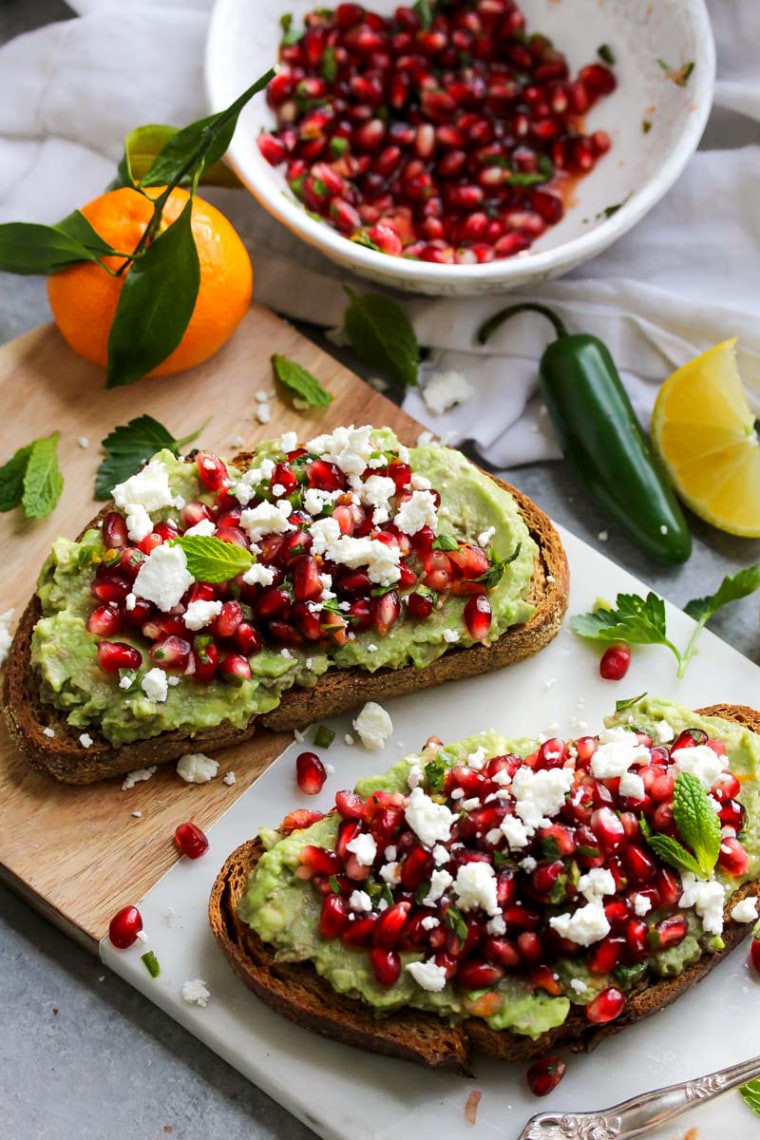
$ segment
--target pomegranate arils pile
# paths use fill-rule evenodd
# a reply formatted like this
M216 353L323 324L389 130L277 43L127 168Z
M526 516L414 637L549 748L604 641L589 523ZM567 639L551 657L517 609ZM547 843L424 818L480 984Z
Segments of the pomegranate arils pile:
M468 597L462 620L472 640L487 641L493 620L487 593L501 573L486 551L472 544L448 541L446 551L436 549L436 535L429 525L407 525L408 534L392 521L414 500L416 481L410 466L391 450L364 468L359 480L381 479L394 490L376 524L377 511L364 504L340 466L301 447L279 454L270 474L245 501L248 508L278 504L286 509L287 529L251 536L240 521L245 507L234 495L234 481L241 477L210 452L199 452L195 461L200 497L183 505L175 521L158 521L144 539L132 544L122 513L109 511L102 524L103 556L96 564L91 590L95 604L87 619L87 629L98 639L97 656L105 673L133 672L145 664L205 685L217 679L238 688L252 677L251 659L267 645L289 654L291 647L327 651L341 647L363 630L385 637L402 617L417 623L426 620L448 594ZM151 552L201 524L205 534L254 552L260 576L248 582L243 574L223 583L195 582L167 613L133 593L140 569ZM368 565L346 565L330 562L329 549L314 553L314 525L329 517L342 537L375 540L398 553L399 579L389 587L379 587ZM187 611L196 604L214 606L214 616L199 628ZM437 510L441 495L426 486L424 493ZM309 493L324 496L317 507Z
M435 990L452 981L467 1013L486 1018L498 1012L507 998L498 983L519 976L532 990L574 997L589 988L584 1010L589 1021L601 1025L619 1018L626 1006L625 990L645 973L651 955L680 945L692 929L681 902L685 889L678 871L661 861L644 836L648 829L680 839L673 817L675 779L686 749L701 746L724 758L725 746L699 729L687 729L667 746L634 729L611 741L610 749L630 748L637 799L621 791L622 776L600 778L594 774L594 759L605 738L548 739L523 760L513 753L486 759L482 751L459 761L436 742L427 744L426 762L410 782L411 794L376 790L365 798L344 789L335 796L339 820L335 850L309 845L301 849L296 876L310 882L321 897L321 937L366 950L374 977L381 986L393 986L402 975L404 950L419 953L426 968L440 975L430 984L431 973L418 984ZM723 824L719 867L730 876L747 871L747 856L738 837L745 811L733 797L739 786L736 776L726 768L709 790ZM538 1095L550 1091L565 1069L554 1057L533 1067L529 1080ZM532 796L545 796L549 787L559 790L552 811L544 798L538 814L550 814L525 830ZM594 988L579 980L576 992L562 963L581 959ZM760 963L758 942L753 943L753 959Z
M303 37L287 34L280 52L282 67L267 88L267 99L277 118L276 131L259 135L258 146L270 165L284 165L288 184L307 209L350 238L386 253L434 262L471 264L510 257L522 252L564 215L563 190L570 180L589 172L611 144L606 132L583 133L583 117L596 101L616 89L615 75L602 63L591 63L570 77L567 61L545 36L526 34L524 17L513 0L478 0L443 4L428 23L415 8L401 6L387 19L354 3L340 3L334 12L316 11L306 17Z

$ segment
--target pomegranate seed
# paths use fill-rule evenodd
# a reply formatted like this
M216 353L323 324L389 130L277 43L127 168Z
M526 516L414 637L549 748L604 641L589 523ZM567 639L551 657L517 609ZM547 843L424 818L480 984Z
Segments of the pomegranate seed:
M464 620L471 637L480 641L486 640L490 631L492 620L492 611L490 602L485 594L478 594L469 598L464 610Z
M96 607L89 615L86 623L88 631L99 637L110 637L117 633L121 623L121 617L118 608L112 603L107 603Z
M711 795L720 802L734 800L738 795L741 789L740 782L734 774L728 771L722 773L711 789Z
M225 465L219 458L209 452L201 451L196 458L196 464L201 481L208 490L218 492L226 489L229 485L229 476Z
M133 945L143 927L142 919L139 910L133 906L126 906L117 912L109 922L109 939L116 948L126 949Z
M614 986L610 986L598 994L596 998L586 1006L586 1018L594 1024L605 1024L619 1017L625 1008L626 1000L622 992Z
M745 820L746 812L742 804L737 800L726 800L722 804L719 814L719 819L722 826L734 828L737 833L743 829Z
M325 897L320 914L320 931L323 937L330 939L339 937L348 923L348 910L346 902L339 894L329 893Z
M327 777L327 773L323 763L315 753L306 751L296 757L296 776L299 789L305 794L312 795L318 794L321 790Z
M406 925L411 907L411 902L405 900L393 904L381 913L375 926L373 937L373 946L387 950L393 949L399 945Z
M114 549L126 546L128 539L126 522L123 516L114 511L110 511L105 515L102 525L102 536L104 546L108 549Z
M132 589L132 581L122 574L105 574L94 579L91 586L91 593L100 601L105 603L114 602L123 602Z
M430 878L434 865L432 854L423 847L418 845L411 850L402 863L401 872L401 886L406 890L414 891L426 880Z
M342 870L342 863L338 853L313 845L305 845L299 853L299 866L296 872L299 878L309 878L315 875L330 875L338 873Z
M379 984L389 988L398 981L401 971L401 960L399 955L395 950L374 944L369 953L371 966L375 977ZM379 918L375 924L375 933L380 920Z
M257 144L262 155L270 165L277 166L284 161L287 156L286 148L282 140L266 132L262 132L257 138Z
M377 920L377 915L370 914L347 924L340 935L344 944L351 947L368 947L371 943L375 924Z
M624 934L626 949L626 956L633 962L643 961L648 955L649 950L648 941L648 927L645 921L635 918L630 918L624 928Z
M651 948L656 951L663 950L679 945L688 934L688 923L685 915L672 915L658 922L649 933L649 943Z
M304 829L324 818L323 813L315 811L310 811L306 809L296 809L285 817L281 823L278 830L284 834L290 834L292 831Z
M728 874L734 876L740 876L746 874L749 864L749 858L738 838L727 836L721 840L718 859L719 866Z
M622 851L622 859L631 881L635 884L645 883L652 879L656 870L656 864L653 858L639 845L631 843Z
M192 652L192 645L182 637L172 635L162 639L151 646L150 653L151 660L161 668L167 671L181 672L185 670L190 660Z
M592 830L606 851L612 853L620 848L625 838L625 833L623 825L614 811L607 807L601 807L592 813L591 822Z
M338 812L343 819L358 819L362 817L364 808L364 802L358 794L350 790L341 790L336 793L335 801Z
M590 973L595 976L601 976L611 973L620 960L626 944L624 938L613 935L609 935L590 948L587 964Z
M206 643L205 639L197 639L193 651L194 670L193 674L194 680L206 685L215 677L219 664L219 655L217 647L211 642Z
M247 658L238 654L229 654L219 663L218 674L222 680L233 687L241 687L243 683L251 678L251 670Z
M198 826L190 821L177 826L174 835L174 840L178 850L189 858L194 860L203 855L209 849L209 842L206 836Z
M627 645L621 644L608 647L602 656L599 668L600 676L604 679L614 681L621 680L626 674L630 665L631 657L631 651Z
M132 670L139 668L142 663L142 655L139 650L125 643L104 640L98 643L97 648L98 661L102 669L109 673L116 673L123 669Z
M586 89L594 95L608 95L616 89L617 82L613 73L605 66L596 63L582 68L579 73L579 80L585 85Z
M760 939L753 938L750 945L750 959L756 971L760 972Z
M526 1073L526 1079L532 1093L536 1096L545 1096L557 1086L564 1076L566 1071L566 1063L559 1056L550 1056L531 1064Z
M390 590L384 594L371 600L370 607L372 619L380 635L385 636L400 617L401 607L399 596L396 590Z
M459 986L468 990L478 990L495 986L504 974L504 970L492 962L477 958L470 958L466 961L462 962L458 969L456 979Z

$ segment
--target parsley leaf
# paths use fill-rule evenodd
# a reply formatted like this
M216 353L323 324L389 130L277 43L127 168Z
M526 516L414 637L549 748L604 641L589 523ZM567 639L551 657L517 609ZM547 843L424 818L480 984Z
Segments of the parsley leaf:
M442 793L444 789L445 778L448 770L448 766L444 756L439 753L436 757L425 765L424 774L429 793Z
M718 860L721 838L721 828L719 819L711 804L710 800L700 781L693 774L681 771L676 778L673 799L673 817L682 839L693 851L703 877L710 874Z
M254 559L250 551L211 536L192 535L179 537L171 543L181 547L185 553L188 570L196 580L209 583L215 583L227 581L236 577L247 570L253 565Z
M324 388L313 374L294 361L283 355L274 354L271 358L272 365L277 378L289 391L302 400L310 407L328 407L334 397L328 392Z
M195 440L206 425L180 440L175 440L164 426L148 414L144 414L131 420L125 425L119 425L103 440L101 445L107 454L96 471L95 498L101 500L109 499L114 487L136 473L145 462L156 452L166 448L178 454L179 448Z
M650 591L645 598L634 594L617 594L615 608L599 603L591 613L574 615L571 620L571 627L575 633L582 637L608 642L622 641L631 644L662 644L672 651L680 665L682 661L681 653L666 637L665 605L662 598Z
M23 479L23 492L21 504L27 518L41 519L50 514L59 499L63 486L63 479L58 465L57 448L60 432L54 432L50 436L35 440L32 445Z
M717 591L711 595L690 600L684 608L686 613L697 622L693 631L683 656L683 665L679 677L691 658L702 630L718 610L727 604L747 596L760 588L760 563L743 569L734 574L724 577Z
M756 1115L760 1117L760 1078L756 1078L739 1087L739 1091L745 1102Z
M419 361L419 347L413 327L404 312L396 302L383 294L366 294L359 296L349 291L350 302L344 317L345 332L351 346L360 358L371 367L387 373L405 386L416 386Z

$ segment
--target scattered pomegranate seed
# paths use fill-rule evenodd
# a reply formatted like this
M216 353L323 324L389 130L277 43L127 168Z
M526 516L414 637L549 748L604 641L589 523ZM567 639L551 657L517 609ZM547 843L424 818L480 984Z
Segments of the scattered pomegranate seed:
M611 986L600 992L585 1008L587 1019L596 1024L605 1024L619 1017L625 1008L626 1001L624 994L616 987Z
M626 675L630 665L631 657L631 651L627 645L621 644L608 647L602 656L599 668L600 675L604 680L619 681Z
M190 859L196 859L203 855L209 848L209 842L206 836L198 826L191 822L186 822L177 826L174 835L174 841L179 851Z
M327 777L326 769L320 758L314 752L306 751L296 757L296 777L299 789L305 794L312 795L318 794L322 789Z
M142 918L138 909L130 905L119 910L112 918L109 924L109 939L114 946L119 949L126 949L133 945L137 939L138 935L143 928Z
M526 1079L532 1093L536 1096L545 1096L557 1086L564 1076L566 1071L566 1063L559 1056L550 1056L532 1064L526 1072Z

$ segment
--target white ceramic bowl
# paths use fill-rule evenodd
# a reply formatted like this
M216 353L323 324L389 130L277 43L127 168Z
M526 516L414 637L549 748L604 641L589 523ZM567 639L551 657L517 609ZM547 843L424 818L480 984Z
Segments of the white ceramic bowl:
M558 276L601 252L642 218L675 182L699 142L711 104L715 63L714 46L704 0L521 0L529 30L546 33L567 56L572 72L596 59L598 45L610 44L616 56L617 91L597 104L587 117L586 130L606 129L613 139L613 148L573 190L573 203L559 224L549 229L530 249L515 257L476 265L444 265L388 256L351 242L329 226L310 217L288 189L281 171L270 166L261 155L255 140L261 128L271 129L275 122L262 94L244 109L228 156L244 183L271 214L307 242L344 267L384 285L431 295L464 295L501 292ZM206 62L208 92L213 111L227 106L277 59L281 14L291 12L298 27L304 14L320 6L315 0L216 0L209 31ZM695 67L685 87L672 82L659 60L676 69L693 60ZM367 0L366 7L386 15L394 10L399 0ZM604 210L623 203L610 217Z

